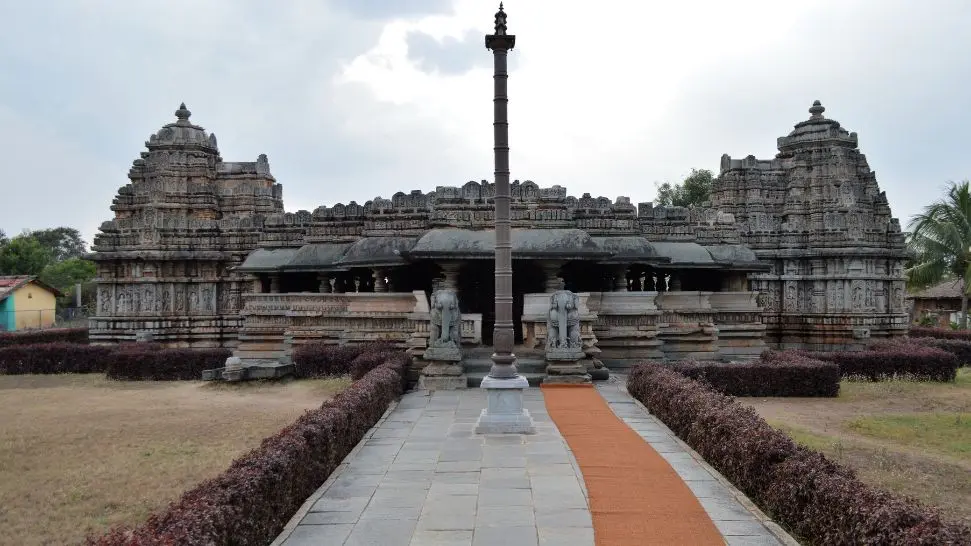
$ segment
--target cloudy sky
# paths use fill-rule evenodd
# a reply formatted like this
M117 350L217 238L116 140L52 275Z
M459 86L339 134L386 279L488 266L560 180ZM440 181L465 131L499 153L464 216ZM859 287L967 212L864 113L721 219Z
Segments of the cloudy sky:
M495 3L484 0L127 0L0 0L0 155L3 159L0 228L9 233L62 225L77 227L90 240L101 221L111 218L110 202L149 135L174 119L174 110L185 100L195 122L216 133L224 160L249 161L266 152L290 211L419 189L491 178L491 53L483 47L483 34L491 31ZM653 200L656 182L678 181L693 168L717 169L720 155L773 157L777 137L787 134L816 98L826 106L826 114L859 134L861 147L902 223L936 196L947 181L971 178L971 42L964 36L971 25L971 3L966 0L649 1L509 0L505 5L518 46L511 54L510 101L512 178L567 186L572 194L628 195L636 202Z

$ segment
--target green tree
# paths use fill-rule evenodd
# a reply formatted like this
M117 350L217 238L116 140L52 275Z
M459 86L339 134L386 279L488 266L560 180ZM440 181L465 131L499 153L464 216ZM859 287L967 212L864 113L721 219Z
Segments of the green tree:
M5 233L1 228L0 231L0 247L2 247L8 243L9 241Z
M77 229L66 227L58 227L30 232L30 235L34 237L41 245L48 249L55 261L59 262L73 258L83 258L87 250L87 246L80 233Z
M693 169L682 183L673 185L667 182L657 185L657 196L654 203L660 206L680 206L684 207L699 206L709 200L713 184L714 176L711 170L704 169Z
M950 183L943 198L925 207L922 213L915 215L910 222L907 243L912 255L912 261L906 272L909 285L914 288L923 288L949 278L963 279L962 304L960 328L967 329L968 296L971 291L971 193L968 180L958 184Z
M66 260L49 264L39 275L39 279L49 285L54 287L69 296L73 295L77 283L87 284L96 276L96 267L93 262L77 258L71 258Z
M50 251L29 234L27 233L15 237L0 248L0 275L38 275L49 265L54 261Z

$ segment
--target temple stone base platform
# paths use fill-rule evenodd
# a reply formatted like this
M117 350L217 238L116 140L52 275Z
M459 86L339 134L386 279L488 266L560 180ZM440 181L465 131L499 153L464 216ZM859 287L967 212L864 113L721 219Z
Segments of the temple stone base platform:
M295 368L292 362L273 359L240 359L236 357L230 357L224 367L202 371L202 381L216 381L223 380L232 382L237 381L263 379L275 379L295 375Z

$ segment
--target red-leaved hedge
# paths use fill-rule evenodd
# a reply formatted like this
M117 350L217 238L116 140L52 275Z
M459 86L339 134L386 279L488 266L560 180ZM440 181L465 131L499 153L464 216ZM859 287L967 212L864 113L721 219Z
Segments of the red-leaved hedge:
M351 362L362 352L365 346L357 345L337 345L315 342L296 347L291 356L297 377L306 378L332 376L349 374Z
M110 347L60 342L25 345L16 345L0 347L0 375L29 374L94 373L104 372L112 351Z
M196 349L169 348L153 343L128 343L116 346L111 353L105 371L108 378L120 380L201 380L203 370L224 367L227 358L231 356L231 350L224 348Z
M57 343L69 343L88 344L88 328L50 328L52 329L31 330L16 332L10 332L0 333L0 347L16 346L23 345Z
M683 440L779 523L813 544L839 545L872 544L971 544L971 527L943 521L936 511L888 492L876 490L859 481L852 470L831 461L819 453L794 443L789 436L772 428L752 409L662 365L645 363L632 369L627 382L628 391Z
M365 350L360 353L350 364L350 371L352 379L356 380L362 378L369 372L380 365L397 350L392 345L383 343L376 343L371 345Z
M109 378L123 380L201 380L203 370L222 367L232 352L228 349L191 349L169 348L150 343L130 343L113 346L103 346L68 343L46 343L42 344L18 345L0 348L0 375L23 374L98 373L105 373Z
M284 525L302 504L327 478L402 392L407 360L394 355L318 409L309 411L275 435L264 440L260 446L235 460L225 472L183 494L181 498L159 513L152 515L146 523L135 529L116 528L100 538L88 537L88 546L133 546L166 545L198 546L225 545L244 546L269 544L282 530Z
M908 378L937 381L954 381L959 364L957 358L952 354L940 349L902 340L889 343L875 344L867 351L845 351L812 353L812 357L838 364L843 378L861 378L874 381L896 378Z
M955 330L943 328L923 327L918 327L912 326L909 330L908 335L913 338L923 337L943 339L953 339L971 341L971 330Z
M958 359L958 364L960 367L971 366L971 341L960 339L937 338L931 337L913 337L909 338L904 338L904 340L918 345L937 348L950 353Z
M723 394L734 396L765 397L831 397L839 395L840 379L839 365L810 358L804 354L791 351L766 351L759 360L735 363L708 361L685 361L672 364L671 368L688 377L702 381Z

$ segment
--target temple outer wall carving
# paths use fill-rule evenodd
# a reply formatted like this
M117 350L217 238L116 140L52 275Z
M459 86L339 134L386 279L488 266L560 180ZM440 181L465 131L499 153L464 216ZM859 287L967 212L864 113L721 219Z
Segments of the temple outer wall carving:
M551 292L566 289L579 295L580 333L585 358L623 367L640 360L753 358L765 348L841 349L862 347L869 339L903 335L909 324L904 308L903 233L857 144L857 136L824 116L821 105L813 105L810 118L778 141L779 155L769 160L724 158L708 204L697 208L659 207L621 197L571 196L563 186L541 187L530 180L510 184L514 258L539 264L541 283L525 290L521 324L525 350L544 349ZM388 340L404 345L419 362L429 344L433 268L442 269L444 286L455 290L463 267L477 268L492 256L495 185L485 181L418 191L285 214L280 184L272 177L265 154L250 162L223 162L214 136L189 121L190 113L182 104L176 118L150 137L111 206L115 218L101 225L92 257L98 264L97 312L90 322L93 343L112 343L149 338L174 346L237 347L248 358L285 358L294 346L317 339L333 344ZM461 346L468 347L487 342L491 311L461 312Z

